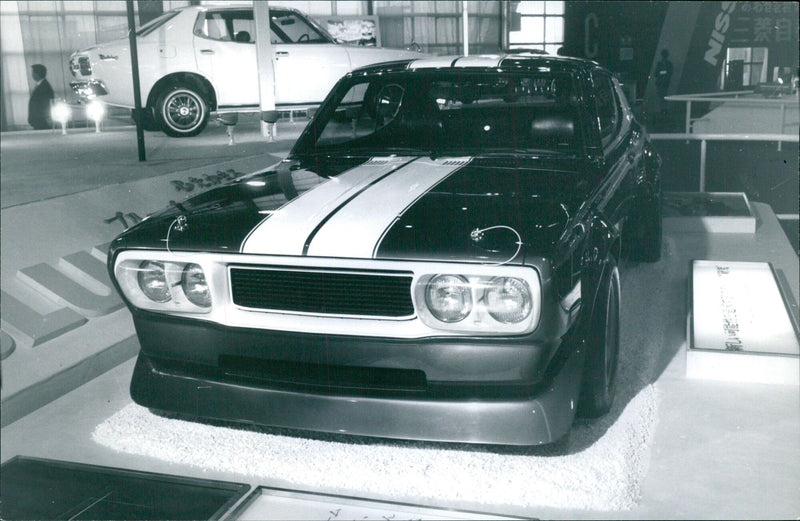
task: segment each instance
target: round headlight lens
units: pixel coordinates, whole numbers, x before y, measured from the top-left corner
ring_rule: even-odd
[[[510,277],[497,277],[489,281],[485,296],[487,310],[492,317],[499,322],[507,324],[515,324],[523,321],[531,314],[532,306],[532,299],[530,290],[527,283],[523,280]]]
[[[181,279],[181,286],[188,300],[197,306],[207,308],[211,306],[211,300],[209,288],[202,268],[197,264],[191,263],[186,265],[183,271]]]
[[[145,261],[140,264],[137,276],[139,287],[147,298],[156,302],[163,303],[170,301],[172,297],[166,279],[164,264],[160,262],[149,261]]]
[[[468,316],[472,309],[472,297],[470,284],[464,277],[453,275],[438,275],[428,282],[425,292],[425,300],[428,308],[435,318],[443,322],[450,323],[459,322]]]

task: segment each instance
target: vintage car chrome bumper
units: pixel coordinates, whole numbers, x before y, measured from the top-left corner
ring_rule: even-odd
[[[102,96],[108,94],[108,92],[103,82],[99,80],[84,80],[82,81],[74,81],[70,82],[70,86],[75,94],[81,99],[90,99],[98,96]]]
[[[192,325],[192,321],[171,322],[165,326],[138,316],[136,323],[142,346],[131,383],[131,395],[136,403],[152,409],[175,412],[195,417],[260,424],[275,427],[377,437],[490,444],[533,445],[555,442],[567,433],[573,421],[584,361],[583,351],[565,347],[548,367],[539,357],[554,346],[529,344],[517,341],[406,341],[329,337],[327,344],[314,339],[304,342],[302,334],[278,335],[256,330],[215,329],[204,325]],[[342,371],[345,382],[335,377],[326,380],[326,371]],[[315,363],[327,354],[328,365]],[[321,373],[315,382],[314,371]]]

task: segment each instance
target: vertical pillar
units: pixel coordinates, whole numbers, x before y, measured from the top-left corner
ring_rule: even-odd
[[[707,142],[704,138],[701,142],[700,172],[699,191],[704,193],[706,190],[706,172],[707,150]]]
[[[468,3],[466,0],[462,0],[462,25],[463,47],[463,55],[468,56],[469,54],[469,32],[468,9]]]
[[[24,48],[18,6],[18,2],[0,2],[0,19],[2,19],[2,30],[0,30],[0,46],[2,50],[2,102],[3,124],[11,128],[3,128],[4,131],[16,128],[30,128],[27,123],[27,105],[30,93],[29,82],[30,74],[26,66]]]
[[[146,161],[146,156],[142,123],[144,118],[143,118],[139,77],[138,54],[135,30],[135,26],[133,0],[126,0],[127,13],[128,31],[132,71],[132,75],[134,99],[134,106],[137,133],[138,161]]]
[[[272,140],[275,136],[275,130],[274,126],[278,118],[278,113],[275,106],[275,71],[273,61],[273,51],[271,42],[270,29],[269,1],[257,1],[253,3],[256,34],[256,48],[259,83],[260,107],[260,114],[262,135]]]

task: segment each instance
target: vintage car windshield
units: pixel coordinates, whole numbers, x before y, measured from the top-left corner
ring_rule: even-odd
[[[145,36],[149,34],[155,30],[180,13],[180,10],[172,10],[174,11],[169,11],[161,15],[142,26],[136,31],[136,36]]]
[[[277,42],[282,43],[330,43],[334,41],[333,37],[312,20],[303,17],[294,11],[275,8],[270,8],[270,23],[273,36],[277,38]]]
[[[540,72],[524,74],[493,72],[438,71],[431,73],[405,72],[370,76],[354,76],[342,82],[319,112],[315,121],[293,152],[300,154],[370,153],[396,153],[444,155],[507,153],[578,153],[582,144],[575,84],[572,75],[559,72]]]

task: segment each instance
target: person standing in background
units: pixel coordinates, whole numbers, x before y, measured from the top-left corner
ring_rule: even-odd
[[[35,129],[45,129],[52,128],[51,116],[50,113],[52,100],[54,99],[54,93],[50,84],[46,78],[47,70],[45,66],[41,64],[35,64],[31,66],[32,72],[32,76],[36,84],[31,94],[28,107],[28,123]]]
[[[667,94],[673,72],[673,65],[669,58],[669,53],[667,49],[663,49],[661,52],[661,60],[657,62],[654,75],[655,75],[655,82],[659,100],[659,111],[663,116],[666,112],[666,102],[664,99]]]

